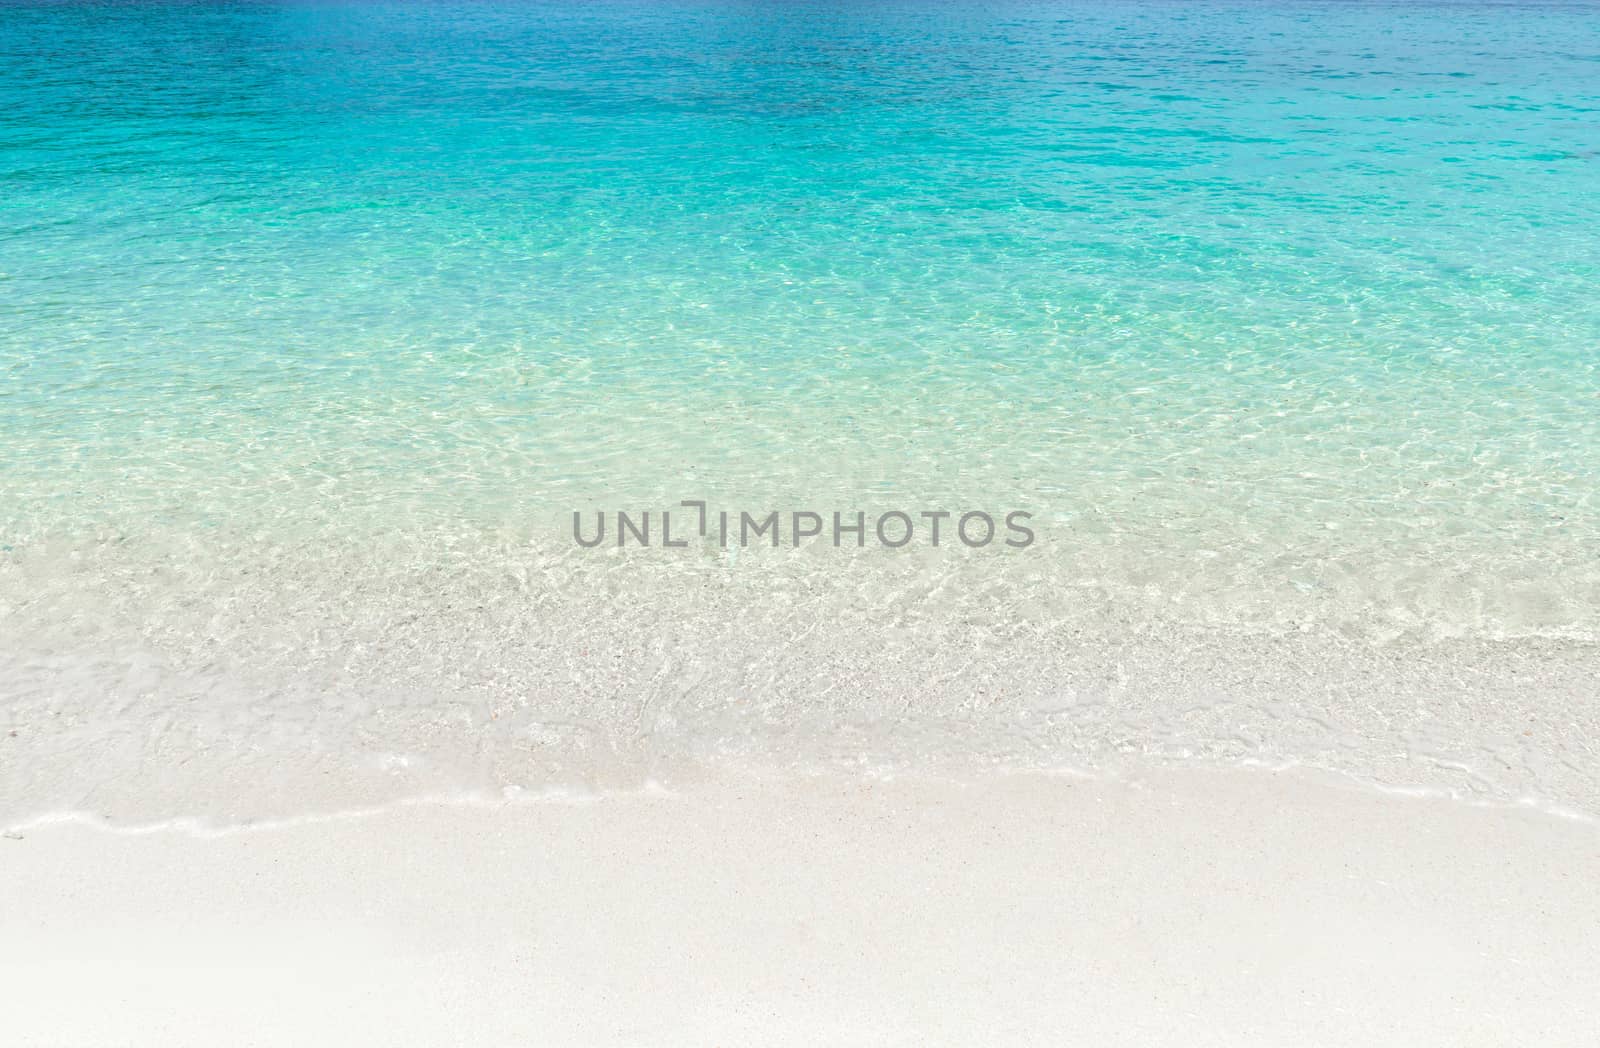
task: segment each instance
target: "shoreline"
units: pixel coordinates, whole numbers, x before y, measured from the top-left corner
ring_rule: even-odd
[[[879,781],[835,775],[712,778],[680,790],[503,804],[408,804],[356,817],[310,819],[199,836],[172,826],[109,833],[80,823],[36,826],[0,843],[0,892],[17,902],[0,913],[0,968],[16,992],[4,1018],[9,1043],[52,1046],[127,1043],[130,1030],[169,1046],[210,1043],[347,1044],[377,1024],[402,1044],[543,1044],[864,1043],[1030,1043],[1068,1031],[1091,1044],[1582,1044],[1600,1018],[1588,990],[1600,976],[1600,912],[1588,887],[1600,871],[1600,838],[1593,826],[1525,811],[1342,789],[1283,772],[1185,769],[1114,781],[1011,773],[965,782],[925,778]]]
[[[1600,783],[1590,741],[1600,730],[1592,695],[1600,647],[1556,641],[1454,642],[1400,652],[1313,635],[1265,637],[1154,630],[1049,641],[1022,635],[977,651],[954,630],[935,635],[875,633],[851,622],[820,622],[803,638],[766,624],[730,640],[709,628],[646,644],[623,629],[557,644],[475,650],[428,629],[408,636],[373,630],[373,640],[289,660],[245,652],[226,662],[201,652],[185,662],[138,635],[101,631],[61,643],[26,643],[0,657],[10,692],[0,730],[0,827],[45,814],[81,812],[120,824],[141,824],[181,815],[226,825],[328,810],[378,807],[407,797],[503,796],[506,790],[628,791],[652,781],[674,785],[723,771],[962,776],[993,770],[1114,775],[1143,766],[1299,768],[1380,788],[1600,816]],[[417,653],[436,636],[453,650],[425,664]],[[499,637],[540,627],[534,616]]]
[[[320,805],[304,811],[255,816],[224,822],[199,814],[179,812],[141,820],[118,820],[83,809],[54,809],[0,823],[0,837],[18,841],[33,833],[78,829],[132,837],[174,835],[204,840],[381,819],[410,811],[510,812],[547,805],[578,807],[694,797],[718,784],[739,783],[758,786],[781,782],[849,782],[863,787],[946,787],[961,790],[1014,781],[1062,782],[1108,789],[1144,789],[1146,782],[1187,776],[1283,780],[1316,791],[1324,790],[1404,803],[1451,805],[1484,812],[1518,814],[1600,830],[1600,815],[1537,796],[1513,798],[1464,794],[1438,786],[1393,784],[1360,778],[1348,772],[1297,763],[1243,762],[1231,765],[1140,760],[1100,769],[955,765],[904,768],[891,771],[818,766],[760,767],[746,765],[684,766],[666,779],[650,777],[629,785],[551,784],[542,787],[504,786],[498,793],[474,790],[407,795],[347,807]]]

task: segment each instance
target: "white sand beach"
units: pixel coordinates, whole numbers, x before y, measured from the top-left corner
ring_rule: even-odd
[[[1600,1048],[1600,3],[1280,0],[937,2],[0,2],[0,1048],[1058,1048]]]
[[[969,780],[724,777],[640,794],[423,804],[223,830],[182,823],[114,830],[75,819],[15,826],[0,843],[0,978],[6,988],[0,1035],[6,1045],[778,1045],[886,1044],[1285,1045],[1590,1045],[1600,1024],[1600,833],[1593,824],[1538,812],[1352,789],[1277,771],[1163,771],[1104,780],[1018,774]]]

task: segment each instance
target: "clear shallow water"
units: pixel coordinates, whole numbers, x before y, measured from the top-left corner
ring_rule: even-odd
[[[0,5],[0,610],[13,640],[0,689],[45,787],[16,781],[21,806],[95,798],[70,770],[88,754],[149,772],[206,751],[278,766],[427,763],[434,782],[519,782],[663,754],[917,753],[924,729],[996,759],[1095,764],[1111,753],[1296,761],[1504,796],[1592,796],[1594,631],[1600,606],[1600,7],[1587,4],[268,4]],[[686,497],[743,509],[1030,509],[1041,539],[1026,551],[588,553],[570,542],[572,509],[667,507]]]

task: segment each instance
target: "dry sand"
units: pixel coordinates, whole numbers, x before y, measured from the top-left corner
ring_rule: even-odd
[[[669,792],[492,803],[421,804],[217,832],[183,823],[123,831],[72,821],[17,826],[0,844],[0,978],[6,987],[0,1038],[7,1045],[822,1045],[826,1044],[1345,1045],[1593,1045],[1600,1027],[1600,831],[1592,824],[1529,811],[1357,791],[1282,773],[1189,771],[1104,780],[1002,775],[975,781],[721,778]]]

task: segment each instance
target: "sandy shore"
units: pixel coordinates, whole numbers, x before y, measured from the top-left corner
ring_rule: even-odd
[[[680,791],[497,804],[424,804],[220,832],[182,825],[115,831],[73,821],[17,827],[0,845],[0,979],[6,987],[2,1039],[9,1045],[670,1045],[753,1044],[1436,1045],[1593,1044],[1600,979],[1600,830],[1551,815],[1343,789],[1280,773],[1187,771],[1108,781],[1017,775],[967,782],[804,779],[707,781]]]

